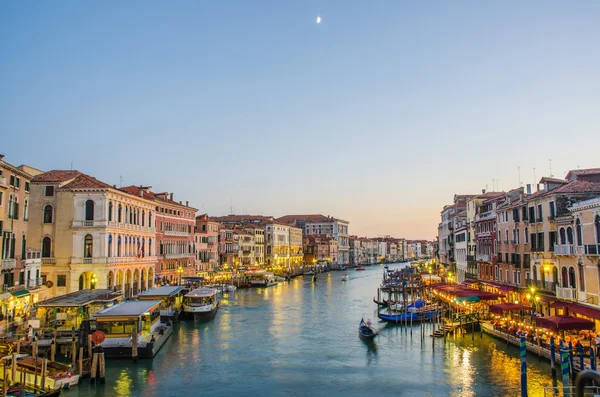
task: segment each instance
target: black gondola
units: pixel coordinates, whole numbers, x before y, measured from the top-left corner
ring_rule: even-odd
[[[388,301],[378,301],[374,296],[373,301],[373,302],[382,307],[383,308],[389,307],[388,306]]]
[[[361,321],[359,327],[359,337],[363,338],[364,339],[372,339],[378,334],[371,328],[370,323],[365,323],[364,319],[361,319]]]

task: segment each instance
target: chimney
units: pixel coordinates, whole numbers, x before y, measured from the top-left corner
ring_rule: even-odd
[[[142,197],[143,197],[143,192],[145,192],[141,189],[139,189],[139,196]]]
[[[532,194],[532,188],[531,184],[527,184],[526,186],[527,190],[527,194],[529,195]]]
[[[1,161],[4,157],[4,154],[0,154],[0,159]]]
[[[173,199],[173,193],[170,193],[169,195],[171,202]]]
[[[189,202],[190,201],[186,200],[186,204],[184,205],[189,206]]]
[[[486,190],[485,192],[485,189],[483,189],[481,190],[482,194],[485,194]]]
[[[114,183],[113,188],[116,189],[116,185]]]

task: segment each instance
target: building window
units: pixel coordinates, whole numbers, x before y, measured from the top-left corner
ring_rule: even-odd
[[[552,200],[549,205],[550,205],[550,215],[551,219],[554,219],[556,214],[555,208],[555,204]]]
[[[563,266],[561,270],[561,285],[563,288],[567,288],[568,284],[568,273],[567,268]]]
[[[0,192],[0,207],[3,203],[3,192]]]
[[[47,197],[53,197],[54,195],[54,186],[45,186],[45,194],[43,194]]]
[[[577,245],[581,246],[582,244],[583,246],[582,235],[582,228],[580,219],[577,219],[576,223],[576,227]]]
[[[570,267],[569,270],[569,287],[572,288],[576,288],[576,282],[575,271],[573,267]]]
[[[52,257],[51,248],[51,238],[49,237],[44,237],[42,241],[42,257],[44,258],[48,258]]]
[[[94,201],[92,200],[87,200],[85,204],[85,220],[88,221],[93,221],[94,219]]]
[[[48,224],[54,223],[53,222],[53,207],[49,204],[44,207],[43,216],[43,223]]]
[[[122,222],[122,206],[123,205],[119,204],[117,214],[117,222]]]
[[[580,284],[580,288],[579,286],[580,291],[584,291],[585,289],[585,274],[584,267],[585,266],[581,265],[577,268],[579,268],[579,274]]]
[[[118,236],[117,239],[117,256],[120,257],[121,257],[121,236]]]
[[[567,229],[567,238],[568,244],[573,244],[573,229],[569,226]]]
[[[30,184],[29,182],[25,182],[25,191],[28,192],[30,191]]]
[[[109,222],[112,221],[113,217],[113,206],[112,201],[109,201],[108,208],[108,220]]]
[[[84,245],[84,257],[86,258],[90,258],[92,257],[93,249],[93,237],[89,234],[85,236]]]
[[[66,275],[57,275],[57,279],[56,284],[57,287],[66,287]]]
[[[596,233],[596,242],[599,243],[600,243],[600,215],[596,215],[595,218],[594,224]],[[0,204],[1,202],[1,195],[0,197]]]
[[[28,221],[28,200],[25,200],[24,204],[24,208],[23,219],[24,221]]]
[[[26,241],[26,237],[24,233],[22,236],[21,259],[21,260],[25,260],[26,252],[25,254]]]
[[[108,239],[108,249],[107,256],[110,257],[112,256],[112,235],[109,234]]]
[[[15,177],[14,175],[10,175],[9,181],[9,185],[13,187],[15,186]]]
[[[566,244],[566,235],[565,228],[560,228],[559,233],[560,244],[562,245]]]

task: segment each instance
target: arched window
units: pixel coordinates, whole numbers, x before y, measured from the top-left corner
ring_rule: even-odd
[[[133,209],[130,208],[129,211],[129,224],[133,224],[134,223],[133,218]]]
[[[584,291],[585,289],[585,270],[583,265],[579,265],[578,270],[579,268],[579,285],[580,283],[579,289],[580,291]]]
[[[579,246],[583,245],[582,236],[582,228],[580,219],[577,219],[576,224],[576,225],[577,245]]]
[[[53,209],[52,205],[49,204],[45,206],[43,212],[43,223],[48,224],[54,223],[53,222]]]
[[[49,237],[44,237],[42,241],[42,257],[44,258],[48,258],[52,257],[51,248],[51,238]]]
[[[562,245],[566,244],[566,233],[565,228],[560,228],[559,232],[560,238],[560,244]]]
[[[93,237],[89,234],[85,236],[84,245],[84,257],[86,258],[90,258],[92,257],[93,249]]]
[[[553,266],[552,265],[553,281],[553,282],[557,284],[558,286],[559,282],[558,275],[558,271],[557,267]]]
[[[120,257],[122,256],[121,245],[121,236],[118,236],[117,239],[117,256]]]
[[[112,256],[112,235],[109,234],[108,239],[108,249],[107,256],[110,257]]]
[[[141,217],[141,226],[145,226],[145,212],[146,211],[142,210]]]
[[[567,288],[569,283],[568,277],[568,273],[567,268],[563,266],[561,270],[561,284],[563,288]]]
[[[122,222],[122,206],[120,203],[118,207],[117,218],[117,222]]]
[[[572,267],[570,267],[569,270],[569,287],[572,288],[576,288],[576,280],[575,269]]]
[[[149,256],[153,256],[152,247],[152,241],[151,237],[148,241],[148,251],[147,255]]]
[[[567,238],[568,244],[573,244],[573,229],[569,226],[567,229]]]
[[[148,227],[152,227],[152,221],[151,223],[152,218],[152,214],[151,211],[149,211],[148,216]]]
[[[92,200],[87,200],[85,204],[85,220],[88,221],[93,221],[94,219],[94,201]]]
[[[594,223],[596,234],[596,242],[599,243],[600,243],[600,215],[596,215]]]
[[[108,206],[108,221],[112,221],[113,219],[113,206],[112,201],[109,201]]]

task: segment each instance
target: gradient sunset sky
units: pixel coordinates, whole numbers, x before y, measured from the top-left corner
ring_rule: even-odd
[[[434,238],[443,204],[450,203],[454,193],[475,193],[485,189],[507,190],[519,186],[518,165],[523,184],[534,182],[533,167],[537,178],[550,174],[549,159],[555,177],[563,177],[568,169],[599,167],[598,148],[600,141],[600,1],[526,1],[177,1],[173,2],[143,1],[96,1],[0,2],[0,151],[12,165],[27,164],[46,170],[74,168],[112,184],[152,185],[155,191],[167,191],[212,215],[242,212],[277,216],[296,213],[320,213],[350,220],[350,234],[415,238]]]

